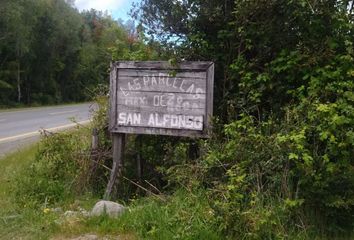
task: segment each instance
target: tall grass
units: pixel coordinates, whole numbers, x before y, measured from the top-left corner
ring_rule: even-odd
[[[38,149],[38,145],[33,145],[23,150],[18,152],[16,152],[1,159],[0,160],[1,169],[0,174],[0,239],[46,239],[53,230],[54,226],[53,223],[53,215],[46,215],[42,212],[25,204],[21,205],[16,204],[16,202],[13,196],[15,177],[24,177],[29,172],[24,172],[22,171],[33,162]]]
[[[166,197],[166,201],[152,197],[145,198],[135,201],[130,204],[129,210],[118,219],[111,219],[105,216],[88,219],[85,223],[87,227],[96,229],[96,231],[105,233],[124,232],[133,232],[141,239],[157,240],[174,239],[183,239],[187,240],[206,239],[210,240],[225,239],[217,230],[217,227],[214,225],[215,219],[214,213],[208,204],[207,197],[203,191],[190,192],[185,190],[178,190],[173,195]]]

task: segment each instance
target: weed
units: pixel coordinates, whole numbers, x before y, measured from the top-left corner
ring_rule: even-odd
[[[220,239],[224,239],[216,229],[214,225],[214,213],[208,203],[205,192],[199,190],[194,192],[190,192],[183,190],[178,190],[165,201],[151,197],[138,200],[132,202],[127,212],[117,219],[110,219],[104,216],[88,219],[85,223],[87,227],[94,228],[100,232],[110,233],[119,232],[134,232],[142,239],[156,240],[173,239],[209,239],[213,240]]]

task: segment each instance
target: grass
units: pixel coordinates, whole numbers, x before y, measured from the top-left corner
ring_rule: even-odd
[[[9,210],[12,206],[11,202],[11,196],[10,196],[12,184],[13,176],[18,174],[20,170],[24,167],[29,165],[33,160],[35,156],[37,149],[37,145],[33,145],[21,151],[16,152],[4,157],[3,159],[0,159],[0,163],[2,171],[0,171],[0,204],[2,207],[0,210],[1,216],[4,214],[3,210],[5,209]]]
[[[191,240],[205,239],[212,240],[220,240],[225,238],[219,234],[214,224],[214,213],[207,203],[206,199],[202,191],[193,193],[184,190],[180,190],[171,196],[167,197],[165,201],[151,197],[145,198],[131,202],[129,209],[121,216],[117,219],[113,219],[105,216],[86,218],[80,220],[74,223],[69,222],[64,223],[61,228],[66,230],[66,234],[71,235],[77,235],[89,232],[93,232],[101,236],[120,236],[120,239],[133,240],[137,239],[156,240],[176,239]]]
[[[99,197],[86,192],[82,195],[76,193],[72,196],[63,194],[62,188],[55,192],[55,186],[62,187],[61,183],[72,180],[64,177],[70,176],[72,162],[76,160],[79,164],[87,164],[83,152],[87,151],[90,139],[89,129],[79,129],[55,135],[50,138],[0,159],[0,200],[0,239],[67,239],[88,234],[94,234],[112,239],[132,240],[139,239],[150,239],[154,240],[163,239],[223,239],[215,228],[213,211],[210,207],[206,195],[202,192],[192,192],[185,190],[180,190],[169,196],[165,196],[165,200],[149,197],[130,201],[129,210],[117,219],[112,219],[106,216],[88,218],[80,217],[66,218],[63,213],[68,210],[77,211],[79,207],[90,210]],[[49,194],[60,197],[46,205]],[[60,206],[62,211],[53,211]],[[32,199],[38,200],[33,204]]]
[[[29,203],[20,206],[18,202],[14,201],[14,182],[17,177],[26,177],[27,172],[25,171],[35,159],[38,149],[38,143],[19,151],[11,154],[0,159],[0,164],[2,171],[0,171],[0,239],[53,239],[70,239],[70,237],[84,235],[88,233],[96,233],[96,229],[86,226],[81,223],[83,219],[77,218],[70,219],[59,223],[63,218],[63,212],[57,213],[53,211],[46,212],[43,208],[34,207]],[[76,210],[79,206],[88,209],[92,207],[97,200],[94,196],[86,195],[75,200],[66,198],[66,201],[57,204],[64,210]],[[119,239],[126,240],[136,239],[129,236],[131,235],[121,235]],[[106,235],[103,231],[99,235]]]
[[[62,199],[49,206],[44,206],[41,201],[39,205],[33,206],[30,201],[14,201],[14,186],[19,186],[13,182],[18,178],[28,178],[30,166],[36,158],[39,146],[55,147],[65,142],[61,138],[47,145],[43,142],[29,147],[0,159],[0,203],[0,239],[49,239],[56,240],[69,239],[87,234],[93,234],[111,239],[131,240],[143,239],[150,240],[180,239],[187,240],[208,239],[212,240],[227,239],[220,231],[225,220],[221,218],[210,206],[210,200],[205,190],[180,189],[171,195],[162,197],[158,199],[153,196],[130,201],[128,210],[116,220],[106,216],[86,218],[81,216],[66,218],[63,213],[68,210],[75,211],[81,207],[89,211],[99,198],[89,193],[82,195]],[[277,221],[272,217],[264,218],[266,209],[260,204],[252,208],[247,214],[252,214],[251,223],[259,223],[259,218],[267,221]],[[324,239],[316,236],[308,238],[307,234],[299,232],[286,232],[284,239]],[[32,184],[43,179],[36,175],[32,175]],[[250,235],[244,239],[262,239]],[[16,196],[26,198],[29,191],[24,191],[22,196]],[[52,209],[61,207],[63,211],[56,212]],[[25,185],[19,187],[28,190]],[[332,238],[336,239],[352,239],[350,238]],[[275,231],[271,228],[264,231]],[[80,135],[86,132],[81,130]],[[239,226],[241,232],[243,227]]]
[[[208,205],[204,193],[196,192],[178,191],[164,201],[150,197],[132,201],[128,211],[117,219],[112,219],[106,216],[89,218],[80,217],[67,219],[63,218],[63,212],[57,213],[53,211],[45,212],[42,208],[34,207],[30,204],[21,206],[14,200],[12,195],[15,177],[24,176],[29,173],[23,171],[34,161],[38,148],[37,144],[7,156],[0,160],[2,170],[0,174],[0,239],[69,239],[74,236],[80,236],[91,233],[111,239],[116,239],[117,235],[121,240],[150,239],[154,240],[165,239],[222,239],[217,233],[211,224],[213,217],[213,211]],[[79,206],[89,210],[98,199],[90,194],[73,199],[69,199],[57,204],[64,210],[75,210]]]
[[[78,155],[73,153],[86,151],[89,144],[89,128],[80,128],[64,132],[44,139],[39,143],[0,159],[0,221],[0,239],[51,239],[56,240],[69,239],[87,234],[93,234],[111,239],[134,240],[140,239],[153,240],[178,239],[189,240],[208,239],[212,240],[227,239],[222,231],[227,225],[227,221],[224,216],[231,219],[235,216],[226,212],[220,214],[221,209],[213,209],[210,205],[212,201],[210,194],[207,190],[186,188],[178,189],[171,195],[158,197],[152,196],[129,201],[128,210],[117,219],[112,219],[106,216],[86,218],[81,216],[65,217],[65,211],[76,211],[83,208],[89,211],[100,197],[86,191],[69,194],[64,194],[73,178],[68,173],[77,167],[71,163],[78,160],[79,167],[88,163],[85,154]],[[243,221],[235,221],[234,226],[239,232],[243,239],[265,239],[261,236],[268,236],[266,239],[272,239],[274,235],[286,239],[322,239],[316,237],[308,238],[306,233],[277,228],[276,226],[282,227],[285,217],[276,212],[282,206],[273,201],[268,210],[262,202],[254,206],[242,215]],[[63,211],[53,211],[59,207]]]
[[[24,167],[28,166],[33,160],[37,151],[37,145],[33,145],[23,150],[12,154],[0,160],[1,167],[2,171],[0,173],[0,206],[1,204],[0,213],[0,239],[44,239],[49,231],[47,231],[50,227],[48,224],[48,219],[42,215],[42,213],[29,208],[26,206],[19,206],[14,203],[12,194],[13,180],[14,180],[13,176],[19,175]]]

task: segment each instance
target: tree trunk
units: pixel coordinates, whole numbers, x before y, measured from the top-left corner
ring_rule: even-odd
[[[21,101],[21,83],[20,79],[21,81],[20,76],[21,78],[20,73],[20,60],[18,60],[17,69],[17,85],[18,99],[18,103],[22,102]]]

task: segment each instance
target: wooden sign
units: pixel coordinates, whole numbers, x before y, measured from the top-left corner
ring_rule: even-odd
[[[138,134],[153,134],[194,137],[207,137],[210,129],[210,123],[213,110],[213,92],[214,64],[211,62],[184,62],[174,66],[171,65],[167,62],[148,62],[116,62],[111,65],[110,88],[110,107],[109,126],[110,130],[113,134],[113,162],[110,177],[104,197],[109,200],[117,181],[121,178],[124,164],[124,151],[125,133]]]
[[[111,65],[110,114],[110,130],[114,133],[153,134],[198,137],[206,137],[210,128],[210,121],[213,110],[213,92],[214,64],[211,62],[184,62],[175,66],[171,66],[168,62],[117,62]]]

